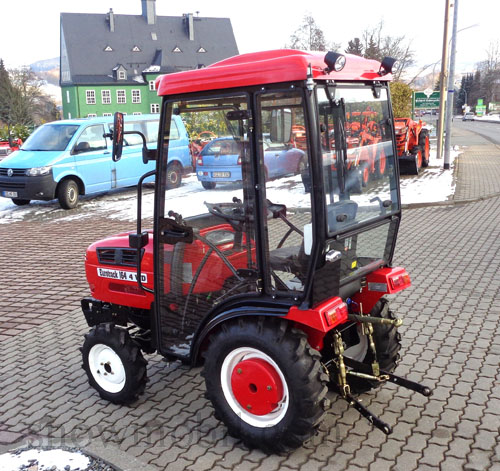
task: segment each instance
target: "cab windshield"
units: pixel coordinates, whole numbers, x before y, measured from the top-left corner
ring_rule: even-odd
[[[46,124],[37,129],[27,140],[24,144],[21,149],[25,151],[62,151],[66,149],[70,141],[79,127],[79,125],[72,125]]]
[[[327,213],[328,231],[330,236],[347,229],[351,230],[357,225],[381,218],[399,210],[399,200],[396,181],[395,157],[393,147],[391,119],[389,108],[387,89],[361,86],[318,87],[318,107],[320,123],[323,171]]]

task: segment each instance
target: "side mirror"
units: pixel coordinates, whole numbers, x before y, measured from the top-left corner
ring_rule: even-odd
[[[112,137],[113,143],[112,154],[112,158],[115,163],[120,160],[122,154],[124,134],[124,115],[120,112],[116,112],[114,116],[114,121]]]
[[[80,141],[75,147],[73,151],[74,154],[77,154],[85,152],[89,150],[90,150],[90,146],[88,142],[84,141]]]
[[[284,143],[289,142],[291,138],[292,124],[292,115],[291,110],[287,109],[276,109],[271,112],[271,121],[270,138],[271,142]]]

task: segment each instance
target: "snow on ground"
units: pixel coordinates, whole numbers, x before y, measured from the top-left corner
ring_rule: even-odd
[[[485,121],[500,122],[500,114],[493,114],[495,115],[490,115],[478,117],[479,116],[474,116],[474,121]]]
[[[57,201],[46,202],[36,201],[21,207],[14,205],[10,199],[0,197],[0,224],[26,220],[43,220],[64,221],[90,219],[98,214],[115,219],[136,222],[137,212],[137,203],[136,190],[129,188],[91,197],[84,197],[77,208],[69,211],[61,209]],[[401,176],[402,204],[425,203],[446,201],[453,196],[455,186],[453,176],[453,161],[460,152],[457,148],[451,152],[451,170],[443,170],[443,160],[438,161],[435,157],[435,150],[431,150],[430,165],[417,176]],[[205,190],[198,181],[194,173],[184,178],[181,187],[167,191],[166,211],[171,210],[180,213],[185,217],[206,212],[205,200],[211,203],[231,202],[233,197],[242,198],[242,187],[237,184],[219,184],[214,190]],[[310,196],[305,193],[300,174],[273,180],[267,184],[267,198],[274,202],[285,202],[289,208],[309,206]],[[143,199],[142,214],[143,218],[153,217],[154,196],[152,188],[146,186],[143,190]],[[352,196],[358,203],[364,205],[375,204],[368,201],[380,190],[375,182],[372,189],[369,184],[366,194]]]
[[[0,471],[12,471],[37,469],[39,471],[69,471],[84,470],[89,466],[90,462],[89,458],[79,452],[75,452],[65,451],[60,449],[46,450],[29,449],[21,452],[6,453],[0,456]],[[38,466],[35,468],[36,463]]]

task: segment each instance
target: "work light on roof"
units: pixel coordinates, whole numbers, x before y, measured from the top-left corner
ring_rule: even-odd
[[[346,61],[346,57],[342,54],[331,51],[329,51],[325,56],[324,60],[327,66],[327,71],[329,72],[334,71],[339,72],[344,68]]]
[[[389,73],[392,73],[398,70],[400,66],[400,61],[394,58],[388,57],[384,57],[381,64],[379,71],[379,75],[383,76]]]

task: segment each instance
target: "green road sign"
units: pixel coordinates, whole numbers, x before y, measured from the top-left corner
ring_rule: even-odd
[[[440,101],[440,91],[435,91],[430,94],[423,92],[413,92],[413,101],[414,109],[438,109]]]

